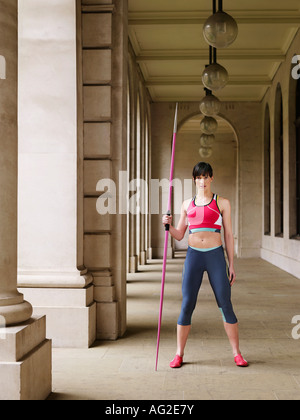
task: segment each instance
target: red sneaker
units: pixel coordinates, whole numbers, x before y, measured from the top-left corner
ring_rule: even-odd
[[[182,357],[178,355],[176,355],[174,359],[170,362],[170,367],[173,368],[180,368],[182,365],[183,361],[183,357]]]
[[[241,354],[237,355],[234,359],[235,362],[238,367],[248,367],[249,365],[247,361],[243,358]]]

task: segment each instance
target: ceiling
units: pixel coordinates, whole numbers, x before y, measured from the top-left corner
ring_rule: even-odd
[[[205,67],[209,62],[209,47],[203,38],[202,28],[206,19],[212,15],[212,0],[129,0],[129,37],[140,68],[150,95],[154,102],[184,101],[199,101],[204,95],[201,76]],[[300,0],[223,0],[223,10],[235,18],[239,27],[239,34],[237,39],[228,49],[217,49],[218,63],[225,67],[229,74],[229,82],[225,88],[215,93],[222,101],[261,101],[269,87],[295,36],[300,25]]]

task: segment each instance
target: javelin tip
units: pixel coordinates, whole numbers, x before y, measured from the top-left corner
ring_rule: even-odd
[[[178,116],[178,101],[176,104],[175,115],[174,128],[173,133],[176,134],[177,132]]]

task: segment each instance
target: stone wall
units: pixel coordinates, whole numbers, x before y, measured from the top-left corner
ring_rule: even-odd
[[[296,139],[296,131],[295,127],[296,113],[296,93],[297,81],[292,78],[292,69],[297,64],[292,64],[293,55],[300,55],[300,32],[298,32],[287,54],[285,62],[282,63],[274,79],[271,87],[265,97],[261,105],[261,112],[264,118],[267,106],[269,107],[270,117],[270,167],[270,223],[271,229],[270,233],[265,234],[265,229],[262,230],[262,240],[261,257],[273,264],[300,278],[300,239],[295,237],[296,227],[296,175],[295,171],[296,165],[295,157]],[[278,123],[278,117],[276,111],[279,105],[276,100],[276,91],[280,87],[282,95],[283,131],[283,233],[278,234],[278,223],[277,221],[280,210],[278,199],[275,192],[278,187],[277,177],[280,170],[278,161],[275,157],[275,148],[276,126]],[[264,215],[264,207],[268,205],[267,200],[263,197],[262,215]],[[264,123],[261,130],[264,136],[265,130],[265,125]],[[263,153],[262,158],[262,163],[266,159]],[[264,186],[264,177],[261,182]]]

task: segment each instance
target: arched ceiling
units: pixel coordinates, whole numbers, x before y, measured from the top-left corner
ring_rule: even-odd
[[[129,0],[129,36],[136,59],[153,102],[178,101],[199,101],[204,95],[201,77],[205,65],[209,64],[209,47],[204,39],[202,31],[204,22],[212,13],[212,0]],[[229,74],[229,84],[215,95],[224,101],[261,101],[269,87],[280,65],[285,59],[286,54],[300,26],[300,0],[223,0],[223,10],[235,18],[239,27],[238,39],[227,50],[218,50],[218,62],[226,68]]]

